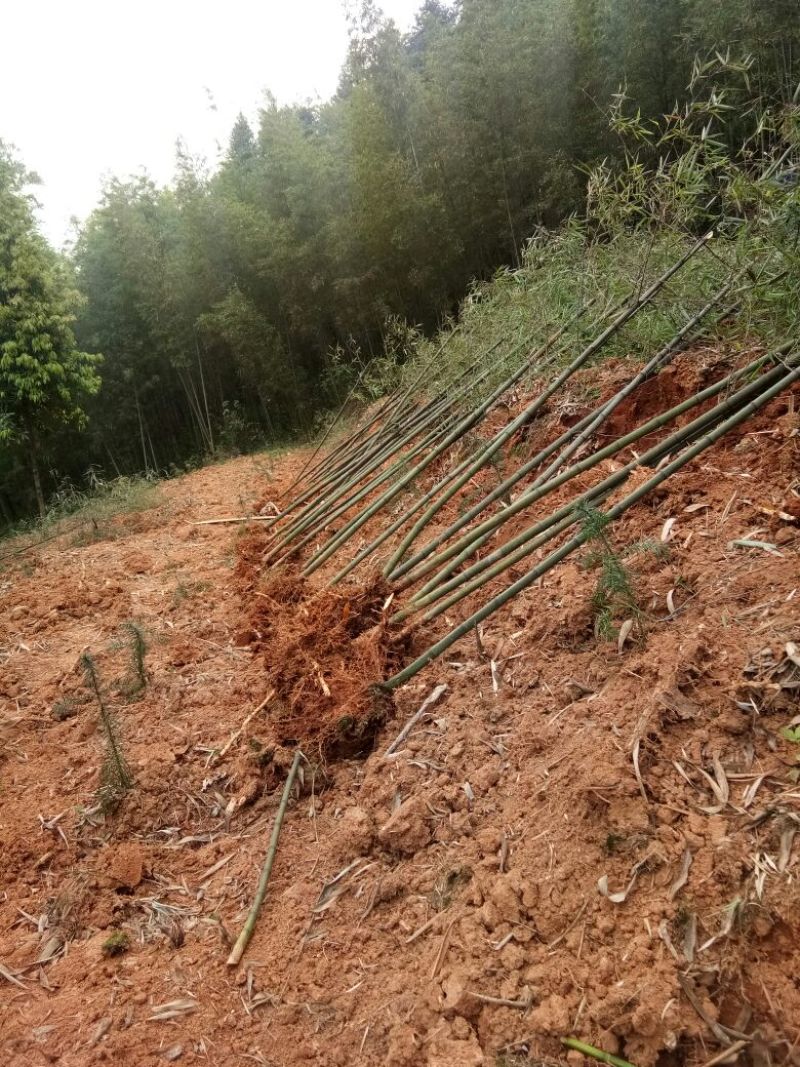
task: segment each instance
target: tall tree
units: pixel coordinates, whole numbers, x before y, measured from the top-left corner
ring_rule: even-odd
[[[79,350],[71,327],[81,299],[70,279],[68,269],[35,228],[32,197],[24,190],[34,179],[0,141],[0,441],[27,450],[36,501],[40,515],[46,514],[40,467],[42,448],[48,434],[63,424],[83,425],[85,417],[82,401],[97,391],[101,381],[94,370],[101,358]]]

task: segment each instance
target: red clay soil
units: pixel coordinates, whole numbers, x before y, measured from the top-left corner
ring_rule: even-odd
[[[239,643],[250,648],[256,661],[261,662],[275,692],[268,709],[275,743],[293,748],[301,744],[304,752],[324,761],[371,751],[377,731],[393,708],[390,698],[375,687],[375,683],[395,672],[401,665],[400,647],[386,627],[384,608],[390,587],[377,578],[367,586],[340,591],[325,589],[318,591],[303,578],[282,573],[271,574],[260,569],[260,558],[267,539],[263,531],[253,530],[243,539],[237,571],[243,598],[253,597],[248,626],[239,636]]]
[[[277,500],[303,462],[300,453],[287,456],[270,472],[256,459],[236,460],[164,485],[154,507],[100,529],[101,540],[75,545],[67,538],[5,562],[0,577],[0,835],[5,866],[0,904],[0,1063],[12,1067],[182,1064],[243,1065],[360,1064],[396,1067],[591,1063],[560,1044],[571,1035],[645,1067],[698,1067],[727,1049],[747,1067],[800,1061],[799,748],[791,729],[800,711],[800,599],[798,470],[800,402],[779,400],[730,440],[703,455],[610,531],[633,573],[644,624],[622,645],[596,637],[590,600],[598,576],[584,558],[566,561],[398,692],[362,739],[375,750],[356,759],[334,743],[369,682],[402,658],[386,633],[384,588],[362,571],[333,592],[299,579],[294,569],[262,574],[263,526],[192,526],[194,520],[244,512],[257,498]],[[295,740],[310,758],[286,817],[268,894],[250,946],[237,970],[225,963],[252,898]],[[135,783],[114,814],[97,803],[105,743],[78,662],[86,649],[94,656]],[[130,691],[131,656],[123,623],[134,618],[146,632],[148,685],[138,699]],[[577,391],[529,432],[526,449],[584,408]],[[384,752],[437,683],[448,689],[389,758]],[[433,638],[479,603],[471,598],[430,630]],[[625,369],[609,366],[599,381],[605,392]],[[768,543],[770,549],[732,544],[741,539]]]

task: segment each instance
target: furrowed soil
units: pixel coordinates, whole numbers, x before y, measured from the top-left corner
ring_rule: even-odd
[[[781,398],[671,479],[607,531],[613,548],[629,569],[640,611],[625,642],[599,631],[591,603],[599,574],[588,549],[571,557],[389,698],[372,689],[505,584],[501,578],[427,626],[398,634],[389,617],[402,602],[367,563],[335,587],[324,583],[390,520],[380,516],[310,579],[300,576],[301,558],[268,568],[269,524],[192,525],[279,501],[305,461],[305,453],[237,459],[162,485],[152,506],[0,561],[0,1063],[5,1067],[189,1064],[231,1065],[378,1064],[390,1067],[592,1063],[560,1042],[572,1036],[642,1067],[698,1067],[712,1060],[761,1067],[800,1060],[800,758],[800,535],[800,393]],[[615,436],[731,368],[722,354],[701,348],[629,399],[603,432]],[[632,365],[609,363],[584,375],[512,444],[517,463],[619,386]],[[306,756],[283,826],[274,871],[252,941],[237,969],[225,963],[252,900],[289,764],[298,743]],[[80,658],[90,653],[134,784],[124,795],[109,795],[107,742]],[[435,686],[448,687],[391,755],[385,752]],[[144,686],[136,670],[131,621],[145,637]],[[492,430],[523,408],[517,395],[488,420]],[[497,483],[498,471],[485,469],[473,487],[476,494]],[[459,514],[454,501],[434,532]]]

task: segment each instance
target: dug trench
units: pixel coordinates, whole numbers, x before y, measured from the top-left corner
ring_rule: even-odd
[[[241,497],[276,500],[303,464],[299,453],[278,460],[268,479],[247,459],[203,471],[165,486],[163,502],[108,541],[43,549],[2,574],[2,847],[7,866],[0,909],[0,1049],[7,1064],[253,1064],[505,1065],[591,1062],[561,1043],[572,1036],[642,1067],[697,1067],[727,1051],[749,1065],[797,1061],[799,1010],[797,872],[800,590],[798,586],[798,396],[783,396],[624,516],[609,535],[631,575],[643,621],[623,644],[598,634],[592,604],[598,576],[586,551],[568,559],[396,693],[392,705],[376,705],[369,686],[403,664],[478,601],[397,644],[389,589],[365,567],[340,586],[325,588],[336,564],[302,580],[295,560],[275,572],[260,567],[267,526],[191,526],[214,515],[243,514]],[[77,658],[89,646],[108,685],[126,670],[118,627],[135,616],[149,635],[147,690],[136,702],[111,694],[135,784],[113,816],[94,812],[103,747],[95,710],[82,700]],[[235,972],[224,963],[253,895],[286,770],[298,743],[309,760],[285,820],[267,897],[250,948]],[[574,385],[511,445],[528,451],[586,409],[589,386],[611,396],[628,369],[608,363]],[[710,348],[675,362],[675,389],[688,389],[725,359]],[[402,727],[438,685],[448,689],[387,758]],[[621,430],[654,400],[644,391],[616,415]],[[75,697],[74,715],[58,721],[51,710],[64,698]],[[475,492],[498,475],[486,469]],[[123,934],[118,954],[104,947]]]

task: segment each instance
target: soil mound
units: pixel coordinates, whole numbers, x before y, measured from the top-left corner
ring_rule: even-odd
[[[398,669],[402,659],[402,647],[388,627],[385,615],[390,589],[381,578],[375,577],[365,585],[319,590],[299,575],[280,571],[261,576],[260,562],[266,536],[256,529],[241,539],[237,573],[248,607],[248,624],[238,641],[252,650],[276,693],[270,704],[270,720],[276,743],[293,747],[299,745],[307,754],[327,759],[368,754],[377,732],[393,708],[391,698],[374,684]]]

